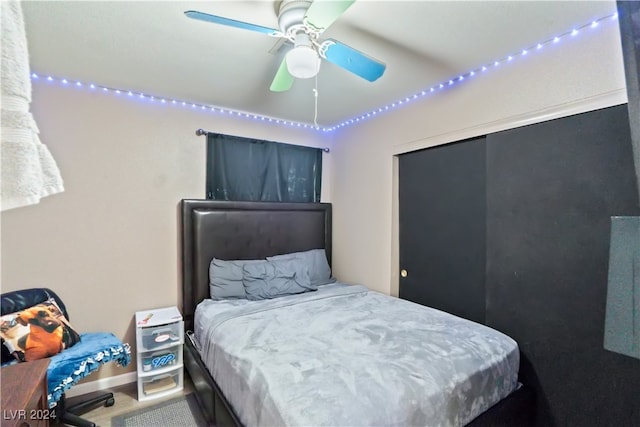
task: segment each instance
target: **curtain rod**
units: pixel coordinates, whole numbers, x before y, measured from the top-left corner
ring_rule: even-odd
[[[200,128],[195,131],[195,134],[198,136],[204,136],[208,135],[209,132],[205,130]],[[319,148],[324,152],[329,153],[330,151],[331,150],[327,147],[323,147],[325,148]],[[315,147],[310,147],[313,148]]]

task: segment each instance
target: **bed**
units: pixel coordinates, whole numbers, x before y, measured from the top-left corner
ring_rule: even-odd
[[[533,398],[527,387],[517,381],[519,354],[516,342],[498,331],[416,304],[370,291],[362,286],[337,282],[319,286],[316,291],[257,301],[210,299],[209,270],[211,260],[255,260],[278,255],[322,249],[331,263],[331,204],[243,202],[183,200],[180,205],[182,277],[182,307],[187,333],[184,356],[185,367],[193,382],[198,401],[209,421],[218,425],[419,425],[522,426],[532,423]]]

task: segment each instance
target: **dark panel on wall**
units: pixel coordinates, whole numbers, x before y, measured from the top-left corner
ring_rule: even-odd
[[[414,152],[399,156],[399,202],[400,206],[399,231],[401,244],[400,251],[400,268],[407,271],[407,277],[401,277],[400,297],[482,323],[484,322],[485,232],[485,137]]]
[[[634,170],[627,109],[624,105],[489,135],[487,141],[487,277],[486,302],[487,324],[509,334],[518,341],[524,358],[522,368],[523,380],[536,387],[540,406],[540,425],[575,426],[640,426],[640,360],[609,352],[603,349],[610,228],[610,217],[616,215],[639,215],[638,194]]]

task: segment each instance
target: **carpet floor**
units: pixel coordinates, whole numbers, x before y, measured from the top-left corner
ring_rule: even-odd
[[[208,425],[198,404],[195,395],[191,393],[171,400],[161,402],[156,405],[134,411],[116,416],[111,419],[111,425],[114,427],[149,427],[156,426],[175,427],[179,426],[207,427]]]

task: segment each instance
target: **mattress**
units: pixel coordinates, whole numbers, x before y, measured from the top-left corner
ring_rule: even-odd
[[[463,426],[516,389],[519,364],[519,350],[516,342],[502,333],[485,326],[430,308],[372,291],[363,286],[337,283],[320,287],[318,291],[261,301],[235,300],[203,300],[196,309],[194,335],[203,361],[243,424],[249,426],[370,426],[391,425]]]

